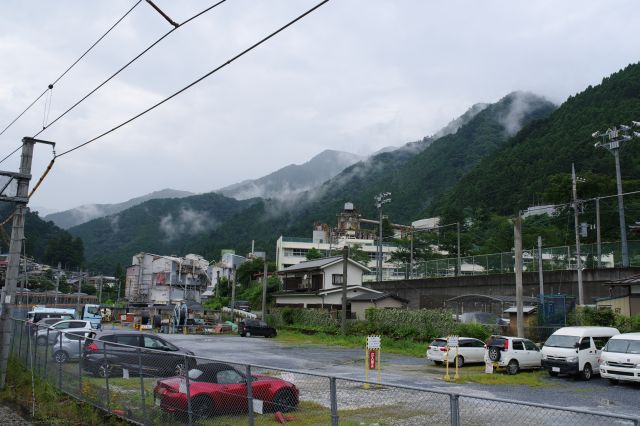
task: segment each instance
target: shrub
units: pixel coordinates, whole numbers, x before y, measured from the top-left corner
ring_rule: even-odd
[[[455,329],[455,333],[459,336],[469,337],[476,338],[480,340],[485,341],[490,335],[494,333],[493,327],[477,323],[473,322],[475,323],[458,324]]]

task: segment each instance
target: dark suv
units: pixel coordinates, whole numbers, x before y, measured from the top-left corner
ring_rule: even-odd
[[[155,376],[182,375],[185,371],[185,367],[192,368],[196,366],[195,358],[187,357],[185,366],[185,355],[193,356],[194,352],[182,349],[154,334],[121,330],[112,330],[101,332],[92,332],[85,341],[82,358],[83,368],[100,377],[108,377],[125,370],[130,370],[132,374],[139,374]]]
[[[272,327],[267,325],[266,321],[258,320],[248,319],[240,322],[238,328],[239,335],[243,337],[258,336],[263,336],[268,338],[273,337],[277,335],[276,329]]]

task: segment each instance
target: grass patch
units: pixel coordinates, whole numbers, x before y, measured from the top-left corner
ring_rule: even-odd
[[[325,333],[307,334],[298,331],[286,330],[280,329],[276,339],[284,343],[299,345],[314,344],[364,349],[366,342],[366,336],[334,335]],[[426,351],[426,344],[408,339],[399,339],[397,340],[382,336],[382,343],[383,352],[424,358]]]
[[[533,371],[523,371],[515,375],[509,375],[501,371],[496,371],[492,374],[487,374],[480,372],[470,372],[470,374],[461,375],[459,379],[454,382],[457,383],[475,383],[487,385],[523,385],[531,387],[550,387],[555,385],[547,380],[544,380],[548,375],[545,370],[535,370]],[[480,368],[484,371],[484,366]]]
[[[31,417],[32,399],[32,388],[31,371],[26,368],[15,357],[11,357],[7,371],[6,386],[4,390],[0,391],[0,400],[16,408],[25,417],[29,418],[35,423],[51,425],[60,425],[79,424],[93,426],[103,425],[112,426],[129,425],[129,423],[114,416],[109,415],[98,409],[78,401],[58,390],[50,383],[43,380],[36,375],[34,377],[35,399],[35,414]]]

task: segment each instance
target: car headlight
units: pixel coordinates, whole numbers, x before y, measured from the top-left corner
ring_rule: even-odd
[[[578,361],[578,357],[576,356],[572,357],[567,357],[566,361],[570,363],[574,363]]]

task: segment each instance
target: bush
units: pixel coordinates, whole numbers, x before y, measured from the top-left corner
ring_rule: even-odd
[[[386,335],[396,338],[411,338],[423,342],[429,341],[432,337],[439,337],[451,334],[455,331],[456,324],[452,312],[447,310],[437,310],[421,309],[417,310],[397,309],[381,309],[371,308],[366,310],[366,317],[369,331],[373,333]]]
[[[477,339],[484,341],[492,334],[496,331],[490,326],[477,323],[467,323],[465,324],[458,324],[455,329],[455,334],[459,336],[476,338]]]

